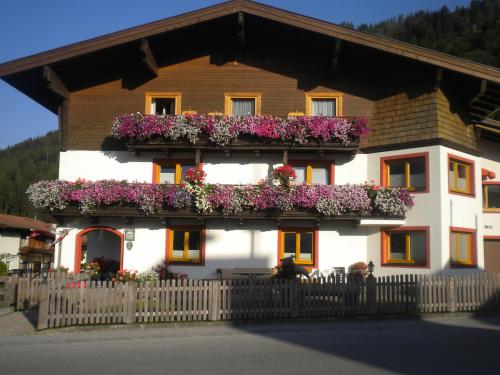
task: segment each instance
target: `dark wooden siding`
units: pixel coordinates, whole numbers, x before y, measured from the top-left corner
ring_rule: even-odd
[[[298,80],[291,74],[287,75],[240,63],[230,62],[222,65],[210,64],[210,57],[206,56],[162,68],[158,77],[132,90],[124,88],[122,80],[117,80],[72,93],[67,138],[67,149],[100,149],[111,132],[111,123],[114,116],[124,113],[143,112],[145,108],[145,92],[178,92],[182,94],[182,110],[190,109],[202,113],[217,111],[224,112],[224,92],[258,92],[262,94],[262,113],[284,116],[293,111],[305,111],[305,90],[298,87]],[[360,115],[370,117],[374,101],[344,92],[343,105],[343,115],[348,116]],[[328,87],[317,85],[318,77],[313,75],[308,78],[307,73],[301,80],[301,85],[309,86],[308,82],[315,83],[315,87],[307,92],[334,92],[345,91],[345,84],[341,85],[344,90],[335,90],[335,79],[328,81]]]

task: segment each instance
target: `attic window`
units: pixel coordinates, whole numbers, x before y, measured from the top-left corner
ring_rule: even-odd
[[[330,116],[328,117],[342,116],[342,96],[337,93],[316,93],[312,94],[308,93],[306,95],[306,114],[309,116]]]
[[[225,113],[228,115],[237,116],[256,115],[260,115],[260,110],[261,98],[260,94],[240,93],[235,94],[225,94]]]
[[[176,115],[181,113],[181,95],[179,94],[160,93],[156,94],[148,93],[150,94],[146,94],[146,108],[145,112],[148,114],[165,115]]]

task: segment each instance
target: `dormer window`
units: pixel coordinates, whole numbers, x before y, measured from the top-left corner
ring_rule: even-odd
[[[225,93],[225,114],[235,116],[257,115],[261,115],[261,95],[253,93],[237,93],[233,94],[229,93]]]
[[[337,93],[306,93],[306,114],[309,116],[327,116],[329,117],[342,116],[342,98],[341,94]]]
[[[177,93],[146,93],[146,105],[145,112],[146,114],[167,115],[176,115],[181,113],[181,95]]]

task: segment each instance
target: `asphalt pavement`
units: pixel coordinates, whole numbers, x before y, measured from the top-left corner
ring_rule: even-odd
[[[52,330],[26,335],[0,336],[0,374],[110,374],[148,374],[187,374],[220,375],[271,374],[275,375],[308,374],[419,374],[500,374],[499,356],[500,344],[500,316],[452,317],[409,320],[304,322],[261,324],[187,324],[175,327],[153,326],[139,326],[93,329]]]

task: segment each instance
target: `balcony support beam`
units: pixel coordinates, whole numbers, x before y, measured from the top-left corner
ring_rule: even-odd
[[[142,62],[146,68],[150,73],[156,77],[158,76],[158,66],[156,60],[148,42],[147,39],[143,38],[140,42],[140,48],[143,58],[142,57]]]
[[[43,68],[43,77],[47,85],[47,88],[53,93],[57,95],[63,99],[69,100],[70,96],[70,93],[66,86],[55,72],[50,66],[46,65]]]

